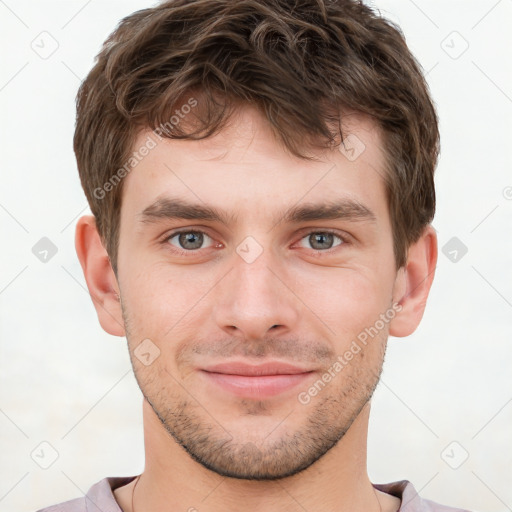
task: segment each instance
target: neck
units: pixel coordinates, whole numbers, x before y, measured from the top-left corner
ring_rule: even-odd
[[[144,400],[144,420],[146,467],[137,483],[134,498],[134,511],[147,510],[169,511],[178,510],[209,512],[234,512],[240,510],[241,503],[246,512],[302,512],[306,510],[336,510],[340,512],[378,512],[387,508],[381,505],[382,492],[376,493],[368,477],[366,466],[366,447],[370,404],[365,406],[348,431],[337,445],[307,469],[293,476],[271,481],[252,481],[223,477],[197,463],[174,440],[165,430],[148,403]]]

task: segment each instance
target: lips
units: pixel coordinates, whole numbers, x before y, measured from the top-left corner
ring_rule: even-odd
[[[241,362],[223,363],[202,368],[201,372],[208,381],[215,384],[222,389],[237,396],[259,399],[275,396],[290,390],[311,376],[314,371],[307,368],[303,368],[287,363],[274,361],[258,365],[251,365]]]
[[[234,375],[256,376],[277,375],[290,375],[303,373],[311,371],[307,369],[298,367],[287,363],[277,362],[269,362],[258,365],[250,365],[242,362],[224,363],[211,366],[204,368],[204,370],[210,372]]]

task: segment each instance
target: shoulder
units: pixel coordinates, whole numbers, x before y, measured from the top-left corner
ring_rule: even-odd
[[[407,480],[402,480],[385,484],[373,484],[376,489],[400,498],[401,502],[400,509],[396,512],[471,512],[469,510],[441,504],[424,498],[420,497],[418,493],[411,482]]]
[[[136,477],[107,477],[94,484],[88,491],[86,495],[81,497],[57,504],[39,510],[36,512],[89,512],[93,509],[98,509],[104,512],[122,512],[114,497],[113,490],[127,484]]]
[[[39,510],[36,512],[87,512],[86,505],[86,500],[85,495],[84,497],[71,500],[54,505]]]

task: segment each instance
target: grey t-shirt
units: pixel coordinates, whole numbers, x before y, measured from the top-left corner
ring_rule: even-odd
[[[111,477],[105,478],[92,486],[85,496],[39,510],[39,512],[123,512],[114,497],[113,490],[127,484],[136,477],[132,477]],[[421,498],[417,493],[411,482],[404,480],[394,482],[385,484],[372,484],[376,489],[397,497],[401,499],[401,504],[398,512],[470,512],[468,510],[445,506],[426,499]]]

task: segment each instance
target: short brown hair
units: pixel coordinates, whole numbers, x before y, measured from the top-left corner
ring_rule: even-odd
[[[426,225],[433,219],[435,208],[434,172],[439,152],[438,119],[420,66],[408,48],[400,28],[361,2],[353,0],[168,0],[154,7],[138,11],[123,19],[105,42],[92,69],[78,91],[74,147],[81,181],[104,245],[116,273],[122,191],[121,166],[126,162],[141,129],[165,126],[162,137],[199,140],[220,131],[238,104],[252,104],[265,115],[274,134],[293,155],[309,159],[301,150],[307,142],[321,148],[332,146],[335,137],[330,129],[333,111],[344,108],[370,115],[381,129],[386,159],[385,177],[397,269],[405,264],[409,245],[417,241]],[[168,123],[175,110],[191,92],[200,99],[193,130],[190,123]],[[115,176],[121,182],[111,183]]]

